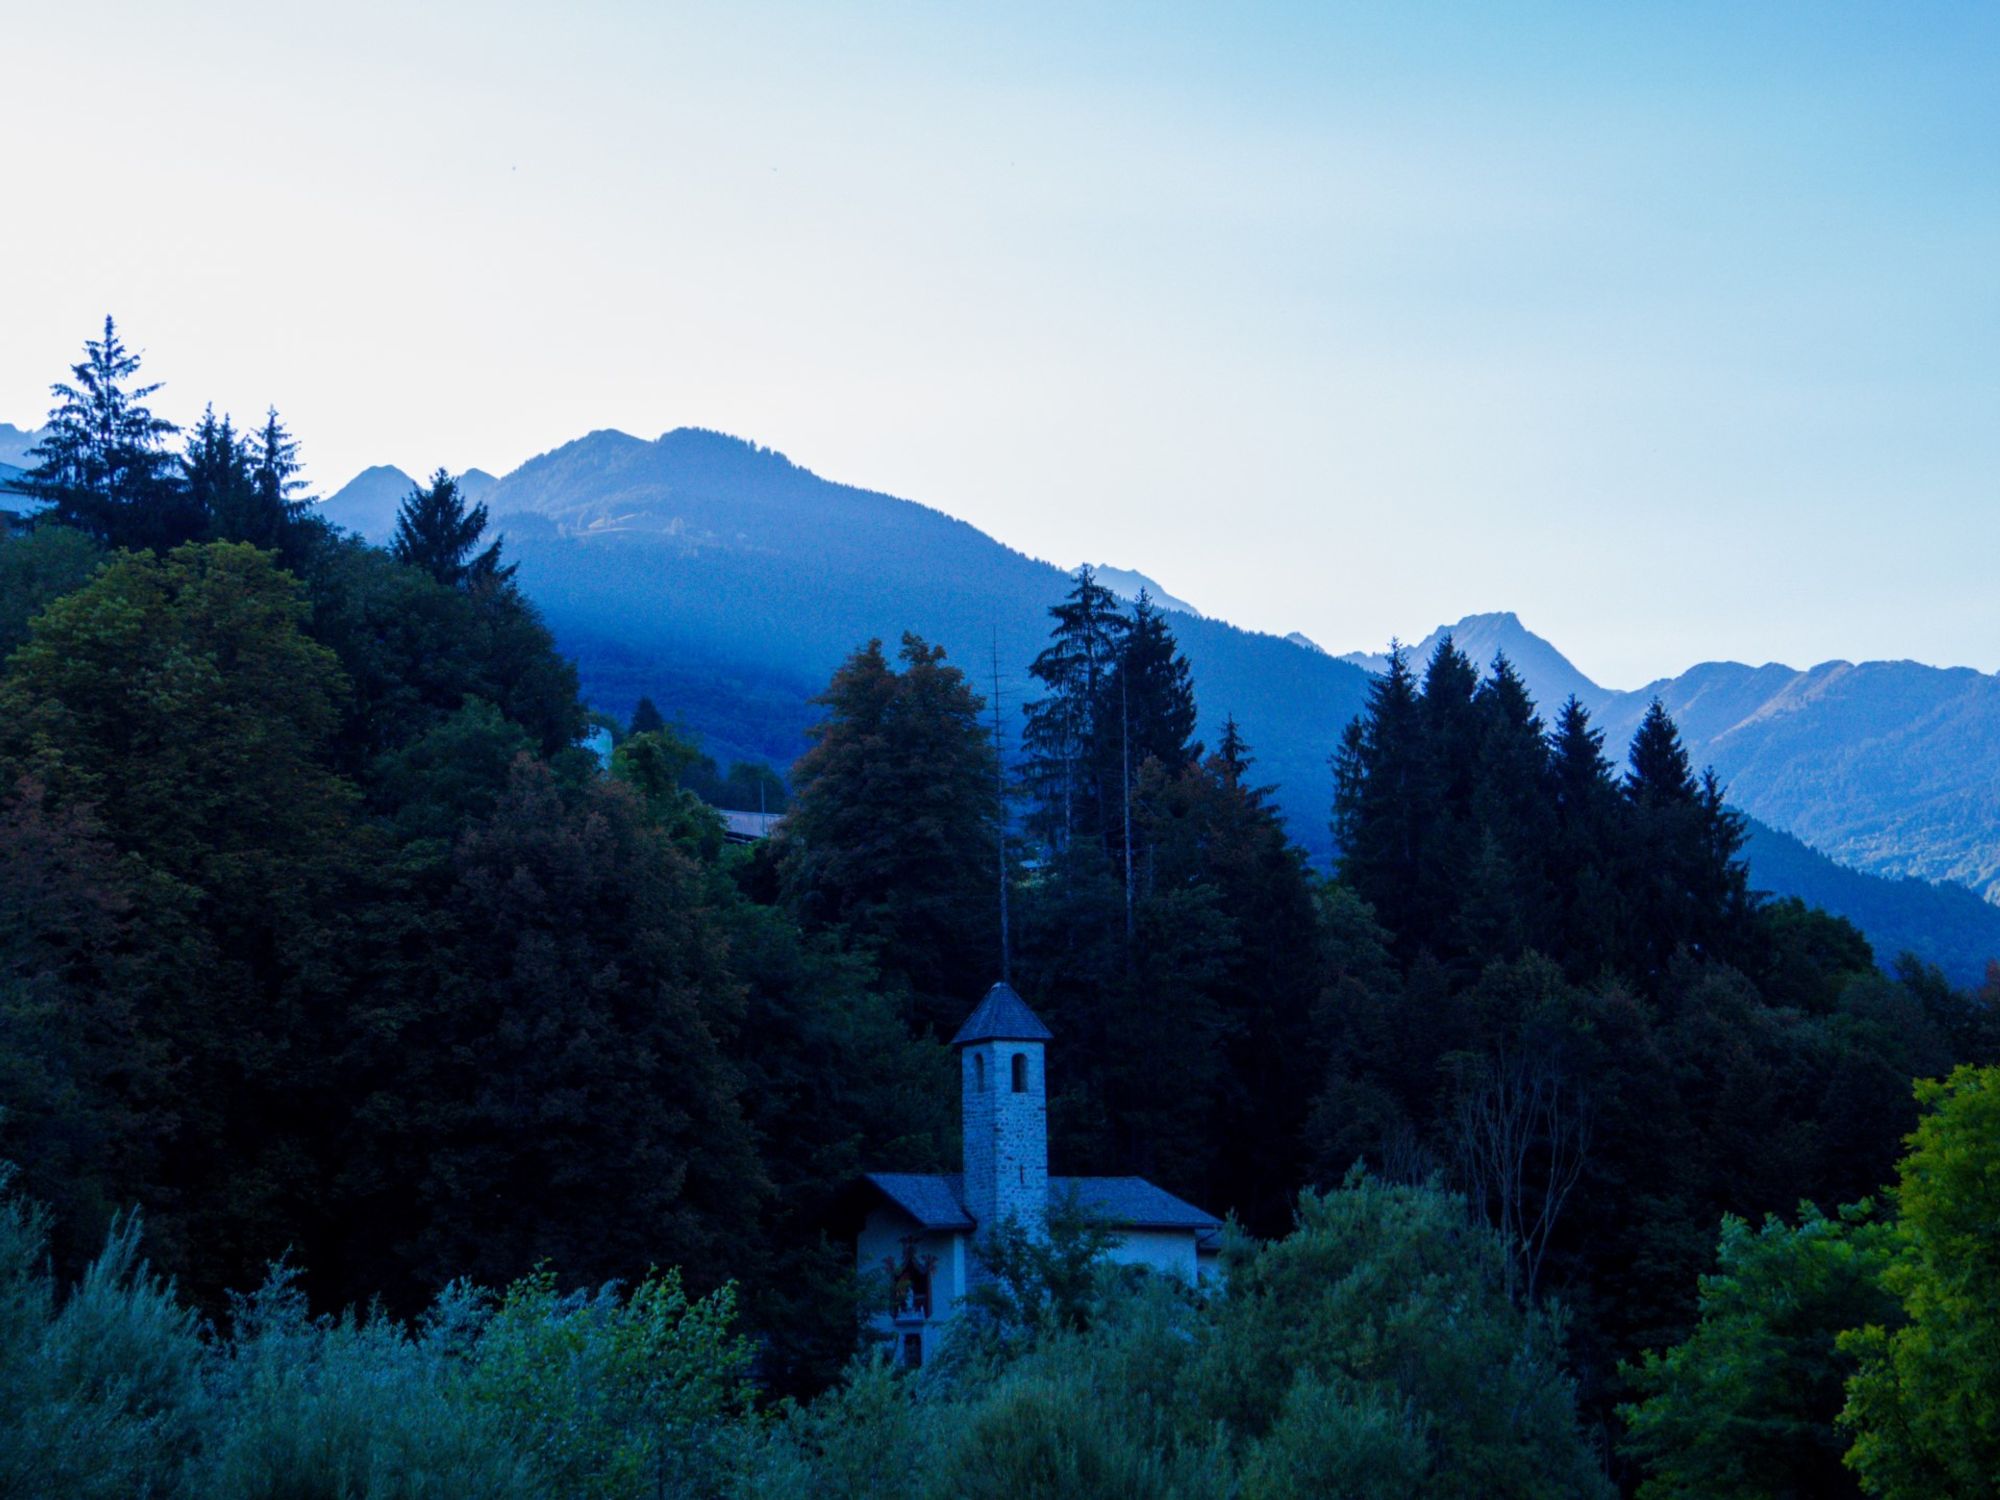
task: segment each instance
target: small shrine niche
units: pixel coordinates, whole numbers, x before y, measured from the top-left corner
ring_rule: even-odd
[[[938,1258],[934,1255],[919,1255],[920,1235],[903,1236],[901,1257],[888,1257],[884,1262],[891,1289],[891,1313],[896,1320],[929,1320],[933,1315],[932,1284]]]

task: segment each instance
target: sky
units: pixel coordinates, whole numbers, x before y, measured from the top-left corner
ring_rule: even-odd
[[[68,1],[0,13],[0,418],[28,426],[107,311],[144,356],[163,414],[284,412],[323,491],[372,463],[500,471],[591,430],[708,426],[755,440],[828,477],[934,504],[1034,556],[1137,567],[1210,614],[1346,651],[1474,613],[1510,608],[1606,686],[1633,687],[1698,662],[1901,658],[2000,669],[2000,7],[1985,5],[1087,5],[261,4]]]

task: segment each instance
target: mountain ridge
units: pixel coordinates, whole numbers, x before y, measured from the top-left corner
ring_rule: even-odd
[[[893,647],[906,627],[942,645],[983,694],[991,691],[996,648],[1007,738],[1016,738],[1027,663],[1046,638],[1047,610],[1070,585],[1066,570],[1018,551],[933,507],[821,478],[772,448],[704,429],[674,428],[652,441],[604,428],[532,458],[480,494],[597,706],[620,713],[649,694],[720,757],[787,763],[805,747],[811,700],[846,653],[873,636]],[[1509,611],[1491,611],[1449,627],[1483,662],[1505,649],[1549,718],[1568,688],[1590,707],[1616,761],[1655,693],[1674,714],[1698,764],[1715,763],[1735,804],[1807,853],[1767,841],[1753,876],[1777,861],[1796,885],[1815,858],[1867,878],[1912,875],[1973,885],[1994,852],[1981,838],[1978,787],[1959,762],[1925,795],[1875,806],[1882,785],[1897,790],[1894,749],[1934,729],[1941,698],[1985,695],[1990,681],[1974,671],[1889,663],[1827,663],[1802,673],[1780,664],[1705,663],[1635,691],[1602,689]],[[1242,723],[1295,838],[1319,861],[1330,856],[1328,757],[1368,691],[1368,672],[1297,641],[1177,613],[1174,626],[1194,667],[1203,734],[1212,743],[1225,713]],[[1975,744],[2000,742],[2000,700],[1959,705]],[[1849,889],[1848,905],[1901,908],[1911,903],[1876,890],[1865,901]],[[1854,722],[1828,743],[1827,718]],[[409,476],[379,467],[394,480],[399,502]]]

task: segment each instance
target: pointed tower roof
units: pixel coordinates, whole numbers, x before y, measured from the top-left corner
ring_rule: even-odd
[[[951,1044],[955,1047],[993,1040],[1046,1041],[1053,1035],[1014,990],[1004,982],[994,984],[954,1037]]]

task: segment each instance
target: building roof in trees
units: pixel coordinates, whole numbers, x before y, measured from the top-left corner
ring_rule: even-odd
[[[1048,1041],[1053,1035],[1015,991],[1004,981],[993,985],[953,1038],[953,1047],[994,1040]]]
[[[1083,1215],[1115,1228],[1167,1228],[1195,1230],[1205,1236],[1221,1228],[1222,1221],[1138,1176],[1049,1178],[1050,1210],[1060,1212],[1071,1205]],[[977,1226],[963,1204],[962,1174],[918,1174],[870,1173],[865,1180],[925,1229],[967,1231]]]

